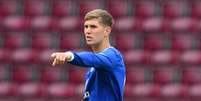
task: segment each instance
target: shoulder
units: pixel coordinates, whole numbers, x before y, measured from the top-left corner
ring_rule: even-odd
[[[117,70],[117,67],[125,67],[124,60],[122,54],[121,55],[120,50],[119,52],[116,48],[112,47],[110,48],[109,48],[105,50],[100,53],[101,54],[105,55],[111,62],[112,66],[112,68],[116,68]]]
[[[120,51],[118,51],[115,47],[112,47],[108,48],[99,53],[100,54],[102,54],[108,56],[110,58],[121,58],[122,60],[122,53],[121,55]]]

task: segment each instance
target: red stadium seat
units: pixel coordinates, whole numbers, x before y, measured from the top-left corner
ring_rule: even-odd
[[[173,20],[171,25],[172,31],[177,32],[196,32],[198,29],[198,25],[196,20],[195,19],[184,17],[186,18],[180,18]]]
[[[12,62],[14,64],[28,64],[37,63],[38,59],[38,54],[39,56],[38,52],[30,49],[19,49],[15,51],[14,51],[9,55],[11,55],[10,62]]]
[[[166,85],[162,87],[161,88],[161,97],[167,99],[177,99],[175,98],[180,99],[185,98],[189,98],[189,92],[187,86],[186,86],[179,84],[169,84],[171,85]]]
[[[34,69],[30,67],[26,66],[16,66],[12,68],[12,71],[11,78],[13,82],[21,84],[22,83],[31,82],[29,81],[34,81]]]
[[[19,96],[26,97],[30,98],[41,97],[47,96],[47,91],[46,93],[47,89],[44,84],[36,83],[29,82],[31,83],[27,83],[21,84],[22,85],[18,86],[18,90]]]
[[[60,82],[63,80],[64,80],[62,77],[62,72],[64,71],[63,68],[58,68],[60,67],[56,68],[58,67],[52,67],[51,66],[41,69],[40,76],[41,74],[40,78],[41,82],[45,83],[49,83]],[[66,80],[66,77],[64,77],[65,78]]]
[[[145,64],[150,60],[150,56],[149,52],[148,52],[141,50],[129,50],[129,51],[124,53],[124,57],[127,65],[131,65],[131,66],[135,64]]]
[[[142,2],[137,2],[136,5],[135,3],[133,8],[134,14],[135,16],[139,18],[148,18],[153,16],[156,15],[156,6],[153,2],[149,2],[148,0],[148,2],[144,1]]]
[[[26,18],[22,16],[8,16],[10,17],[5,17],[7,18],[3,19],[2,24],[3,29],[4,27],[4,30],[13,31],[26,31],[29,27],[29,20]]]
[[[196,84],[194,85],[189,87],[189,91],[191,99],[197,101],[199,101],[201,98],[201,85],[200,84]]]
[[[47,49],[45,50],[44,50],[39,53],[38,59],[37,63],[38,61],[38,64],[52,64],[53,59],[51,58],[51,54],[57,51],[53,49]]]
[[[52,15],[56,17],[60,17],[69,16],[71,13],[73,5],[71,1],[67,1],[62,0],[58,1],[53,1],[53,3],[51,11]]]
[[[158,17],[150,17],[146,19],[143,20],[139,18],[137,19],[136,17],[136,22],[134,24],[134,29],[138,29],[135,31],[142,31],[146,33],[151,33],[166,32],[171,32],[172,30],[171,23],[172,25],[172,20],[165,18],[164,18],[160,16]]]
[[[137,68],[135,68],[129,67],[131,68],[127,70],[127,80],[126,78],[127,83],[132,84],[142,84],[146,82],[145,71],[146,73],[145,69],[139,68],[141,69]]]
[[[48,94],[50,97],[65,98],[74,97],[78,97],[77,94],[78,92],[76,86],[72,84],[60,83],[55,83],[50,85],[49,85],[47,89]]]
[[[95,0],[97,1],[90,1],[80,2],[79,7],[79,13],[82,18],[88,11],[95,9],[100,8],[101,8],[101,4],[100,0]]]
[[[143,24],[145,20],[143,20],[139,18],[135,18],[137,17],[133,18],[134,22],[133,27],[133,31],[140,32],[144,31],[143,30]]]
[[[6,50],[5,48],[0,48],[0,63],[10,63],[10,58],[11,60],[10,52],[11,54],[10,50]]]
[[[60,44],[59,45],[61,46],[59,46],[61,50],[65,51],[68,50],[75,50],[81,47],[80,46],[81,42],[80,44],[81,40],[80,42],[81,35],[80,35],[76,33],[66,33],[68,34],[63,35],[65,34],[61,35],[60,40]]]
[[[158,98],[160,94],[160,86],[155,84],[140,84],[133,86],[133,87],[132,91],[133,90],[132,94],[133,92],[133,96],[135,96],[137,98]]]
[[[33,17],[36,16],[43,15],[47,14],[46,9],[47,9],[46,5],[49,3],[44,0],[26,0],[24,3],[24,15],[27,16]]]
[[[26,36],[22,34],[16,33],[7,33],[4,38],[4,43],[3,41],[4,45],[3,43],[5,49],[13,50],[16,49],[24,47],[25,43]]]
[[[164,65],[173,64],[177,64],[181,62],[180,59],[180,54],[177,52],[173,52],[165,50],[161,51],[157,51],[155,52],[151,55],[151,59],[150,59],[152,64],[159,65]]]
[[[70,67],[73,68],[69,70],[68,78],[69,77],[68,79],[70,83],[76,84],[80,84],[84,83],[85,79],[86,75],[85,77],[86,73],[86,69],[82,69],[79,67]]]
[[[166,33],[172,32],[172,30],[171,26],[172,20],[165,18],[163,18],[161,24],[162,22],[161,29],[162,32],[168,32]]]
[[[56,20],[58,19],[47,16],[37,16],[39,17],[35,17],[31,19],[30,24],[30,29],[34,31],[51,31],[58,30],[56,29],[58,25],[57,24]]]
[[[10,86],[9,84],[5,82],[1,82],[0,85],[0,90],[1,88],[0,95],[1,96],[5,96],[9,94]]]
[[[116,19],[115,22],[114,27],[114,31],[127,32],[129,32],[133,30],[134,25],[134,21],[133,17],[121,17],[123,18]]]
[[[16,86],[17,88],[16,84],[7,82],[0,82],[0,90],[1,88],[0,92],[0,96],[3,97],[16,96],[17,94],[17,93],[16,89],[17,91]]]
[[[115,18],[126,16],[128,15],[128,9],[129,5],[128,7],[128,1],[123,1],[125,2],[118,0],[120,1],[114,1],[110,0],[110,2],[109,0],[106,6],[109,13],[111,13],[111,15]]]
[[[197,67],[191,67],[184,69],[182,72],[181,78],[182,82],[182,83],[190,85],[196,84],[200,84],[201,82],[201,69]]]
[[[201,17],[201,11],[200,13],[201,6],[201,2],[199,1],[194,1],[196,2],[192,2],[191,5],[191,12],[190,10],[192,18],[195,18],[200,19]],[[190,4],[189,3],[189,5],[190,5]]]
[[[195,51],[197,50],[193,51],[188,51],[184,52],[181,56],[181,62],[184,64],[194,65],[199,64],[201,63],[201,52],[199,51]]]
[[[51,48],[52,42],[52,36],[49,34],[39,33],[37,33],[32,36],[32,41],[31,45],[33,49],[41,50],[45,50],[46,49]]]
[[[134,48],[135,40],[136,39],[135,36],[129,33],[122,33],[117,35],[116,34],[115,41],[115,46],[122,51],[127,51]]]
[[[127,83],[125,87],[125,89],[124,94],[126,98],[130,97],[128,98],[133,97],[132,90],[133,85],[129,83]]]
[[[58,23],[59,30],[63,32],[71,31],[75,31],[78,30],[81,25],[80,26],[80,21],[78,20],[81,20],[77,17],[73,16],[67,16],[69,17],[64,17],[59,20]]]
[[[172,1],[174,2],[167,2],[160,6],[162,6],[162,14],[165,18],[172,19],[183,16],[185,12],[186,10],[187,12],[186,8],[187,10],[185,3],[184,3],[180,1],[181,2],[177,1]]]
[[[7,1],[9,0],[1,0],[0,3],[0,16],[5,16],[3,17],[7,16],[14,15],[18,13],[18,5],[17,1],[11,0]]]
[[[175,33],[175,36],[174,34],[171,40],[172,42],[171,41],[171,46],[172,50],[179,51],[184,51],[190,49],[194,48],[193,47],[193,42],[194,38],[190,35],[186,35],[178,33]]]
[[[161,85],[165,84],[169,84],[172,83],[176,80],[176,76],[175,78],[177,71],[174,71],[176,70],[172,68],[168,68],[168,66],[166,67],[162,67],[158,69],[154,70],[153,74],[154,72],[153,76],[154,82],[158,84],[163,84]]]
[[[127,65],[130,65],[143,63],[144,57],[144,52],[141,50],[131,50],[129,51],[124,53],[124,57]]]
[[[164,41],[163,37],[156,35],[148,35],[144,37],[144,50],[154,51],[157,50],[165,48],[164,47],[164,45],[165,41],[164,43],[165,39]]]
[[[152,58],[152,63],[155,64],[167,64],[171,63],[172,59],[171,61],[172,57],[171,52],[169,51],[157,51],[152,54],[153,55]]]
[[[155,18],[151,18],[144,20],[142,27],[142,30],[146,32],[158,32],[162,31],[162,27],[163,23],[162,21],[164,21],[160,18],[154,17]]]

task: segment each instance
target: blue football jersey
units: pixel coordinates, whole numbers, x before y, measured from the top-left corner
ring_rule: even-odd
[[[85,86],[84,93],[84,100],[87,101],[123,101],[123,95],[126,78],[126,73],[125,66],[123,58],[121,54],[117,49],[113,47],[109,47],[98,53],[90,52],[72,52],[74,56],[73,60],[70,63],[74,65],[77,65],[83,67],[88,67],[89,69],[87,73]]]

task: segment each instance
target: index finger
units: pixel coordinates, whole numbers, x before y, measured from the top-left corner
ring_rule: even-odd
[[[56,60],[55,58],[52,64],[52,66],[55,66],[56,64]]]

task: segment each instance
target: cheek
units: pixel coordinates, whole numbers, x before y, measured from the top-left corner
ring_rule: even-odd
[[[104,38],[103,33],[98,33],[97,38],[98,41],[100,41]]]
[[[86,34],[86,29],[84,29],[84,34]]]

